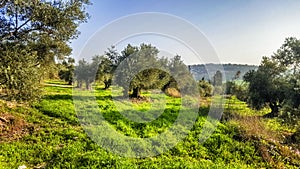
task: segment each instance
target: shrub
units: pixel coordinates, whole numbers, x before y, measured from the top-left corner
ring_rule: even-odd
[[[213,87],[209,82],[202,80],[201,79],[198,83],[199,90],[200,92],[200,96],[204,97],[208,97],[212,96],[213,91]]]
[[[6,95],[5,100],[28,101],[32,101],[38,99],[40,96],[39,88],[40,82],[40,75],[39,68],[37,65],[37,56],[35,52],[31,52],[27,47],[20,45],[14,45],[9,44],[0,46],[0,87]]]
[[[245,84],[237,84],[236,82],[232,81],[227,81],[226,83],[225,92],[226,94],[231,95],[235,95],[239,100],[243,101],[247,101],[248,95],[247,89],[247,85]]]

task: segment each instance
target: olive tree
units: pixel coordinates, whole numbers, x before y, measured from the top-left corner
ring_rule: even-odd
[[[31,87],[26,88],[27,84],[35,85],[40,79],[42,77],[34,73],[30,74],[26,74],[37,68],[40,73],[44,73],[48,71],[50,66],[55,64],[55,59],[62,59],[71,54],[71,49],[69,45],[70,40],[78,37],[79,33],[77,29],[80,24],[87,21],[88,15],[85,11],[86,5],[90,4],[88,0],[66,0],[68,1],[52,0],[43,1],[37,0],[16,0],[12,1],[1,1],[0,8],[0,47],[6,50],[0,52],[1,62],[0,64],[2,69],[0,77],[6,77],[12,80],[7,81],[2,79],[1,88],[13,91],[20,91],[18,92],[13,92],[16,98],[20,97],[23,100],[29,100],[33,98],[31,97],[26,98],[24,93],[22,95],[19,87],[23,85],[22,92],[27,92],[31,93],[34,92]],[[22,66],[14,66],[16,62],[12,60],[16,56],[23,57],[17,63],[24,65]],[[20,76],[17,80],[12,81],[21,71],[24,76]],[[29,63],[34,66],[25,66]],[[13,87],[8,83],[14,83]],[[20,53],[15,54],[15,51],[19,51]],[[16,69],[12,71],[9,69]],[[9,74],[4,72],[10,72]]]

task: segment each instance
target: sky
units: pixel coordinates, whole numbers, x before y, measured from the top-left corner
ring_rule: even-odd
[[[293,37],[300,38],[300,1],[296,0],[211,0],[204,1],[202,0],[98,0],[92,0],[93,5],[89,6],[87,10],[91,17],[88,22],[80,25],[79,30],[81,33],[79,37],[71,42],[71,46],[73,50],[72,56],[78,59],[103,54],[105,49],[102,47],[97,48],[97,44],[104,44],[103,41],[111,42],[105,38],[97,37],[102,30],[126,16],[130,16],[138,13],[151,12],[156,12],[178,17],[182,19],[199,30],[205,37],[215,51],[218,62],[214,59],[208,60],[213,57],[208,55],[206,59],[192,48],[188,45],[186,45],[176,38],[161,36],[157,34],[150,34],[132,35],[126,38],[120,39],[109,45],[116,45],[119,52],[129,43],[137,45],[143,42],[152,44],[162,51],[163,54],[173,55],[177,54],[181,55],[187,64],[197,64],[214,62],[259,65],[261,60],[262,56],[269,56],[279,48],[287,37]],[[123,25],[115,29],[111,28],[111,34],[117,34],[120,32],[126,32],[129,24],[135,23],[137,25],[147,24],[146,21],[141,20],[136,22],[124,22]],[[189,38],[184,42],[197,42],[196,36],[192,37],[187,35]],[[159,30],[160,27],[156,25],[149,26]],[[170,29],[177,26],[170,24]],[[161,22],[161,27],[166,23]]]

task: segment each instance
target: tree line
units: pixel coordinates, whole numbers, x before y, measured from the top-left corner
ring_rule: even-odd
[[[104,55],[98,55],[93,57],[91,63],[89,63],[83,59],[79,60],[78,64],[75,69],[75,78],[77,81],[77,87],[81,87],[84,81],[86,89],[90,89],[92,82],[100,82],[104,85],[104,89],[108,89],[112,84],[113,80],[117,86],[123,87],[123,94],[127,96],[129,91],[131,97],[137,98],[141,96],[141,90],[158,89],[165,91],[169,88],[173,88],[179,91],[180,90],[189,93],[192,87],[192,82],[193,80],[188,68],[183,62],[180,56],[177,55],[170,59],[163,57],[159,58],[158,56],[159,50],[150,44],[142,44],[139,46],[133,46],[129,43],[119,54],[114,46],[113,46],[106,51]]]

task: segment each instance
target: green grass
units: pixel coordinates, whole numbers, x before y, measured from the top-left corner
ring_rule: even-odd
[[[238,100],[235,96],[231,96],[231,97],[226,99],[225,101],[225,105],[224,106],[225,112],[238,113],[239,115],[246,116],[262,116],[270,112],[270,109],[268,108],[264,108],[261,110],[254,110],[249,107],[245,102]]]
[[[110,152],[106,150],[94,142],[84,131],[78,120],[74,107],[72,96],[72,88],[46,85],[44,88],[44,95],[43,99],[32,107],[25,107],[21,105],[11,108],[4,102],[0,103],[0,111],[12,114],[25,119],[27,123],[34,126],[34,130],[20,139],[2,142],[0,144],[0,168],[18,168],[18,166],[25,165],[29,168],[43,166],[46,168],[265,168],[271,165],[264,162],[253,142],[250,141],[240,140],[239,135],[238,126],[231,123],[219,123],[212,136],[203,143],[199,144],[199,137],[208,112],[208,107],[201,107],[196,121],[188,135],[173,148],[157,156],[142,158],[126,158]],[[176,98],[166,97],[166,104],[165,108],[157,119],[147,123],[138,123],[125,118],[117,109],[112,100],[110,91],[105,91],[98,88],[95,93],[100,112],[106,120],[118,133],[135,138],[148,138],[159,134],[169,129],[177,118],[180,107],[181,99]],[[141,117],[145,120],[154,118],[146,112],[152,108],[150,103],[134,103],[133,108],[145,114]],[[135,116],[129,112],[129,116]],[[54,84],[61,84],[59,81]],[[141,144],[141,149],[145,148]]]

